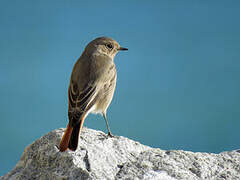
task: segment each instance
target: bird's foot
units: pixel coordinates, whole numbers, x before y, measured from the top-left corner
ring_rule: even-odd
[[[110,132],[108,132],[108,137],[113,138],[115,136]]]

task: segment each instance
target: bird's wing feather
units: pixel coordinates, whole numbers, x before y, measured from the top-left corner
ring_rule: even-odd
[[[69,104],[71,107],[72,108],[77,108],[81,110],[84,110],[92,98],[93,94],[94,95],[96,88],[96,87],[89,85],[87,85],[85,89],[83,91],[79,91],[78,86],[78,85],[72,82],[69,88],[68,96],[69,100]]]
[[[71,122],[72,126],[79,123],[80,120],[82,115],[83,115],[85,110],[93,98],[96,93],[96,87],[91,86],[87,86],[83,91],[79,91],[77,85],[78,84],[71,83],[69,87],[68,93],[69,109],[68,114],[69,112],[69,118]]]

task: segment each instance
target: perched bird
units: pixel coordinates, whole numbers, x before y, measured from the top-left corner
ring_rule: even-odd
[[[121,47],[115,40],[107,37],[101,37],[92,41],[86,46],[84,51],[74,66],[72,71],[70,83],[68,91],[68,112],[69,122],[62,138],[58,149],[62,152],[68,148],[73,151],[77,150],[79,136],[79,132],[81,131],[85,119],[89,113],[99,113],[103,115],[108,131],[108,136],[112,137],[112,135],[107,120],[106,112],[109,105],[113,97],[114,92],[116,84],[116,79],[117,75],[115,66],[114,62],[114,58],[118,51],[123,50],[129,50],[126,48]]]

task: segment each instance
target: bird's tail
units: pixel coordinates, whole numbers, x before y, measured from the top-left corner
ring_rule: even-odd
[[[73,129],[70,140],[68,146],[69,149],[73,151],[75,151],[77,149],[79,137],[79,134],[83,126],[84,120],[85,120],[85,116],[82,116],[79,123],[74,126]]]
[[[67,126],[67,127],[62,138],[59,146],[59,150],[62,152],[66,150],[67,150],[69,144],[70,138],[72,134],[73,128],[70,124],[70,122]]]
[[[79,119],[81,120],[76,124],[73,125],[69,123],[66,129],[59,146],[59,150],[62,152],[66,150],[68,148],[73,151],[75,151],[77,148],[78,144],[79,134],[83,126],[84,120],[85,120],[85,116],[83,116]]]
[[[69,149],[73,151],[75,151],[77,149],[79,136],[80,128],[80,124],[79,122],[76,126],[75,124],[75,128],[74,126],[73,129],[70,139],[68,146]]]

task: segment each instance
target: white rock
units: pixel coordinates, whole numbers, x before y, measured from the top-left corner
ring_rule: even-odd
[[[240,179],[240,151],[223,152],[219,154],[207,153],[196,153],[178,150],[166,151],[155,148],[151,148],[124,137],[119,137],[109,138],[102,132],[84,128],[80,135],[79,146],[76,152],[68,151],[60,153],[57,147],[63,134],[64,129],[55,130],[37,140],[26,148],[20,160],[14,168],[7,174],[1,178],[2,180],[9,179],[19,179],[23,180],[42,179],[49,179],[58,180],[66,179],[71,180],[84,179],[98,179],[103,180],[120,179],[139,180],[137,179],[152,180],[185,180],[216,179],[221,180],[228,179],[235,180]]]

